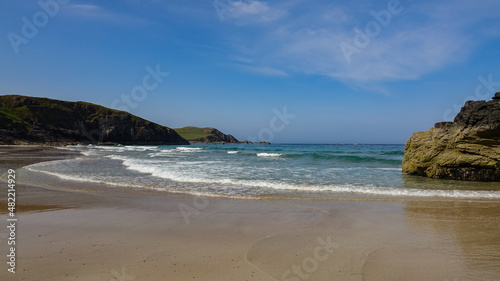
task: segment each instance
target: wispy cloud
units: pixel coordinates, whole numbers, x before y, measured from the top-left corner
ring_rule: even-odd
[[[92,20],[103,21],[114,24],[119,25],[140,25],[149,24],[149,20],[133,15],[122,14],[117,12],[106,9],[105,7],[91,4],[70,4],[64,9],[63,13],[69,16],[73,19],[79,19]]]
[[[241,69],[252,73],[260,75],[267,76],[284,77],[289,76],[287,73],[281,70],[269,67],[265,67],[247,66],[240,66]]]
[[[94,11],[99,10],[99,7],[95,5],[87,4],[75,4],[68,6],[74,9],[87,12],[88,11]]]
[[[499,27],[484,22],[493,18],[500,7],[500,2],[491,0],[477,1],[455,1],[442,2],[434,1],[420,3],[405,1],[401,1],[402,13],[392,16],[390,24],[382,29],[379,35],[371,39],[370,44],[354,55],[349,63],[338,45],[343,42],[354,45],[355,28],[363,29],[367,23],[375,19],[370,15],[371,8],[364,10],[361,6],[335,5],[329,4],[328,9],[321,5],[297,12],[298,7],[291,7],[287,10],[278,9],[279,13],[275,12],[264,3],[259,1],[247,2],[241,5],[239,10],[231,14],[233,21],[250,22],[244,17],[253,17],[256,22],[265,22],[265,19],[274,19],[267,22],[254,34],[250,34],[247,41],[241,41],[241,35],[237,35],[240,46],[235,49],[236,55],[249,58],[255,68],[266,67],[288,73],[300,73],[324,75],[349,83],[368,83],[416,79],[451,65],[465,61],[475,48],[493,36],[498,36]],[[385,3],[374,8],[376,12],[387,7]],[[253,46],[251,52],[240,52],[248,49]],[[472,28],[479,32],[471,32]]]
[[[272,7],[268,4],[266,2],[254,0],[250,0],[246,1],[230,1],[228,10],[226,11],[225,18],[238,24],[251,24],[266,23],[275,21],[287,15],[287,12],[281,9]]]

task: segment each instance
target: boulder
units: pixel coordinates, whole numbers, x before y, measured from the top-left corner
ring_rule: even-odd
[[[408,174],[439,178],[473,181],[500,181],[500,93],[496,93],[492,101],[468,101],[455,118],[453,122],[444,122],[438,123],[428,131],[414,133],[406,143],[403,161],[403,172]]]

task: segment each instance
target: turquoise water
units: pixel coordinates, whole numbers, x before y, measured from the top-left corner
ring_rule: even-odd
[[[50,174],[64,179],[104,183],[120,187],[130,187],[199,195],[244,198],[315,198],[322,199],[362,197],[437,197],[460,198],[500,198],[500,192],[496,190],[498,183],[467,183],[455,181],[426,179],[402,174],[401,167],[404,150],[404,145],[203,145],[181,146],[126,146],[122,147],[92,146],[72,146],[64,148],[82,152],[83,156],[75,159],[42,163],[29,166],[29,170]]]

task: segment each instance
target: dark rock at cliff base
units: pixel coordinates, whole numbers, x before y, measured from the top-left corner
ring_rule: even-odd
[[[190,143],[177,134],[174,130],[143,119],[126,112],[111,109],[101,106],[85,102],[72,102],[43,98],[14,95],[0,96],[0,144],[41,144],[56,145],[86,143],[117,144],[146,144],[151,145],[174,144],[188,144]]]
[[[247,144],[262,145],[268,145],[272,143],[265,141],[257,142],[253,142],[246,140],[242,142],[239,143],[243,144]]]
[[[417,132],[406,142],[403,164],[403,172],[410,174],[425,176],[433,178],[442,178],[472,181],[500,181],[500,93],[497,93],[492,101],[468,101],[455,118],[453,122],[444,122],[438,123],[429,131]]]

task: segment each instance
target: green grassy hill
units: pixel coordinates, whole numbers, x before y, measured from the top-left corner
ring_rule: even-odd
[[[238,143],[239,141],[231,135],[227,135],[214,128],[207,127],[203,128],[189,126],[186,127],[174,129],[177,133],[185,139],[191,142],[208,143]]]
[[[174,130],[185,139],[190,141],[193,140],[199,139],[203,139],[209,136],[214,135],[210,132],[215,128],[202,128],[189,126],[187,127],[180,128],[174,129]]]

